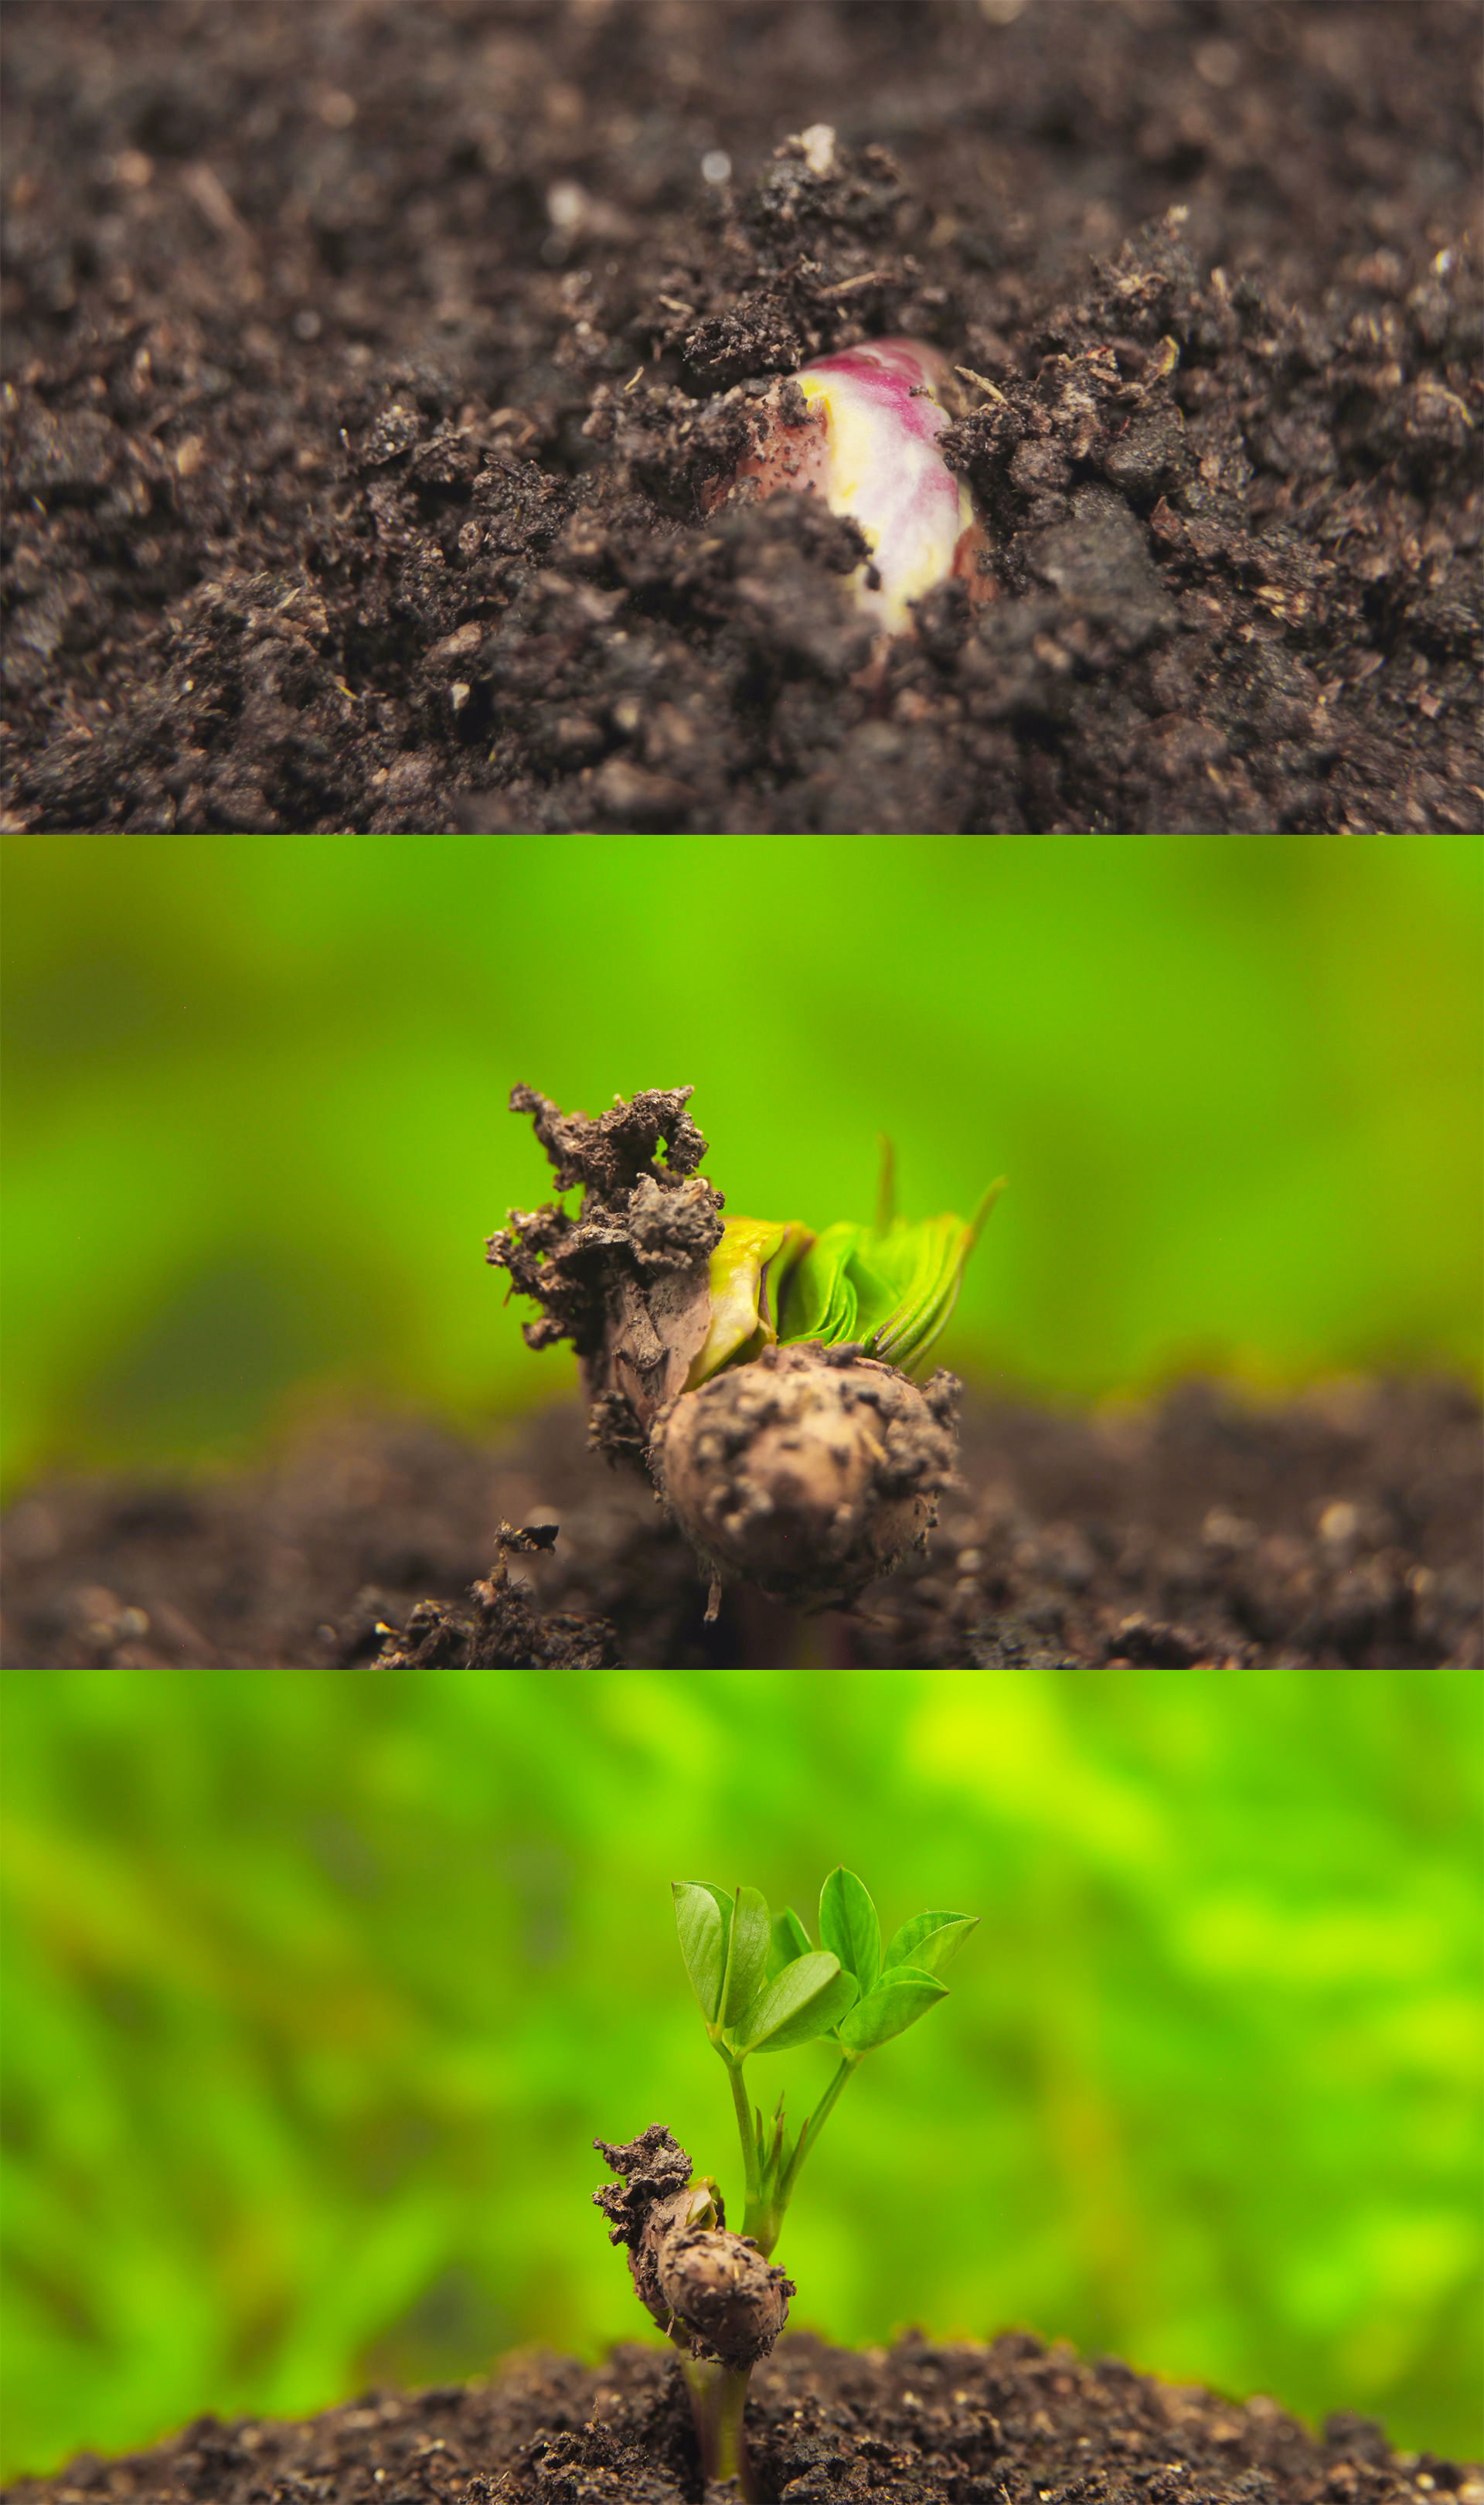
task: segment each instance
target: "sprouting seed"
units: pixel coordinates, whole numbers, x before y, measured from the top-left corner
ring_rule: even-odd
[[[532,1112],[562,1189],[582,1185],[580,1218],[553,1206],[510,1216],[510,1228],[489,1239],[488,1257],[543,1309],[525,1333],[534,1348],[571,1338],[581,1360],[594,1443],[613,1458],[642,1463],[708,1578],[712,1618],[726,1578],[805,1608],[844,1606],[926,1542],[953,1467],[957,1381],[944,1370],[915,1382],[952,1309],[968,1255],[1000,1186],[993,1184],[970,1222],[950,1214],[910,1223],[895,1215],[888,1148],[874,1224],[840,1222],[816,1233],[799,1221],[722,1217],[722,1197],[698,1172],[707,1145],[684,1109],[691,1089],[642,1091],[593,1121],[523,1087],[512,1091],[511,1110]]]
[[[660,1415],[650,1440],[650,1463],[663,1499],[709,1572],[708,1620],[715,1616],[728,1574],[806,1605],[846,1602],[925,1541],[952,1462],[953,1378],[939,1373],[921,1393],[915,1384],[955,1303],[965,1263],[1003,1182],[991,1185],[970,1222],[949,1214],[910,1223],[893,1212],[891,1150],[887,1148],[876,1223],[839,1222],[816,1235],[797,1222],[728,1218],[709,1257],[710,1323],[678,1397]]]
[[[802,423],[783,415],[781,388],[770,396],[767,430],[760,443],[711,494],[712,507],[747,479],[765,496],[783,490],[820,495],[832,512],[855,519],[869,543],[871,558],[850,578],[860,606],[886,636],[911,628],[911,605],[954,576],[963,579],[972,600],[992,597],[994,584],[980,563],[987,545],[968,486],[948,468],[936,441],[950,418],[942,397],[949,363],[932,344],[893,335],[819,357],[791,378],[808,406]]]

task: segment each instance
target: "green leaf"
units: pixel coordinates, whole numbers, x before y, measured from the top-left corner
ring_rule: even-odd
[[[933,1976],[908,1965],[890,1969],[873,1992],[850,2009],[838,2028],[839,2040],[846,2049],[863,2053],[880,2044],[907,2029],[947,1993],[947,1989]]]
[[[907,1964],[933,1974],[943,1969],[981,1919],[945,1911],[927,1911],[908,1920],[896,1932],[886,1950],[883,1965],[886,1970]]]
[[[707,2024],[715,2021],[725,1964],[724,1925],[713,1888],[704,1883],[673,1883],[680,1945],[688,1973]]]
[[[856,1875],[841,1865],[829,1874],[821,1892],[819,1912],[821,1942],[839,1958],[842,1967],[855,1978],[863,1996],[872,1993],[882,1964],[880,1924],[871,1896]]]
[[[761,1992],[736,2031],[735,2052],[743,2057],[753,2052],[780,2051],[811,2040],[831,2029],[857,1997],[855,1979],[844,1973],[836,1957],[828,1951],[811,1951],[787,1964]]]
[[[729,1951],[734,1906],[734,1892],[723,1888],[713,1883],[704,1882],[700,1883],[714,1900],[719,1913],[722,1928],[722,1944],[721,1964],[723,1975]]]
[[[766,1900],[758,1889],[740,1886],[736,1893],[718,2008],[723,2028],[734,2029],[764,1988],[772,1926]]]
[[[791,1907],[773,1918],[772,1936],[767,1964],[767,1980],[773,1981],[785,1965],[811,1951],[811,1944],[805,1925]]]

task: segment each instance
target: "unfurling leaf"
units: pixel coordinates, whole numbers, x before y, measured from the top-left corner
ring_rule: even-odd
[[[777,1306],[777,1337],[783,1345],[811,1340],[827,1345],[859,1340],[867,1353],[915,1375],[925,1372],[931,1351],[953,1310],[966,1262],[1002,1183],[992,1184],[968,1224],[950,1215],[913,1222],[895,1217],[872,1227],[843,1220],[823,1230],[804,1251],[781,1281]]]
[[[767,1964],[767,1980],[771,1982],[788,1963],[811,1952],[811,1943],[805,1925],[792,1908],[786,1908],[773,1919],[772,1935]]]
[[[780,2051],[810,2041],[829,2030],[859,1996],[854,1979],[844,1973],[836,1957],[828,1951],[811,1951],[784,1967],[763,1990],[734,2032],[735,2054],[740,2059],[752,2053]]]
[[[914,1376],[925,1372],[930,1352],[952,1312],[966,1261],[1002,1183],[994,1183],[968,1223],[950,1215],[910,1223],[891,1215],[889,1192],[884,1191],[877,1226],[841,1220],[816,1235],[799,1222],[728,1217],[710,1262],[711,1316],[707,1339],[691,1364],[685,1388],[694,1390],[724,1368],[749,1362],[771,1345],[861,1343],[866,1353]]]
[[[841,1865],[829,1874],[821,1892],[819,1915],[822,1945],[836,1954],[843,1968],[856,1979],[862,1996],[870,1994],[877,1981],[881,1964],[881,1936],[879,1919],[871,1896],[856,1875]]]
[[[940,1972],[962,1945],[981,1918],[943,1911],[927,1911],[908,1920],[895,1933],[885,1952],[883,1969],[909,1965],[930,1973]]]
[[[947,1993],[947,1988],[929,1974],[910,1966],[890,1967],[875,1990],[847,2012],[838,2028],[840,2043],[848,2050],[865,2053],[906,2029]]]
[[[685,1389],[694,1389],[729,1363],[748,1361],[777,1341],[778,1300],[784,1279],[815,1238],[800,1221],[758,1221],[744,1217],[722,1220],[722,1237],[709,1257],[710,1319],[706,1340],[691,1361]]]
[[[687,1970],[707,2024],[715,2021],[725,1962],[724,1923],[712,1888],[702,1883],[673,1883],[680,1944]]]

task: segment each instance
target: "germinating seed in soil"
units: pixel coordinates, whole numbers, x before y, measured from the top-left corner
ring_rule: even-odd
[[[561,1192],[581,1185],[582,1205],[575,1220],[560,1202],[520,1213],[487,1243],[487,1255],[541,1311],[523,1330],[533,1351],[570,1339],[591,1405],[590,1442],[619,1466],[644,1467],[710,1582],[707,1618],[714,1621],[728,1578],[810,1608],[847,1604],[910,1554],[922,1554],[954,1467],[957,1381],[942,1369],[915,1383],[955,1301],[964,1264],[1000,1186],[992,1185],[968,1224],[949,1215],[914,1225],[897,1216],[889,1151],[874,1227],[842,1222],[817,1234],[801,1224],[721,1215],[725,1197],[697,1171],[707,1148],[687,1109],[691,1088],[644,1090],[593,1120],[518,1084],[510,1110],[531,1114]]]
[[[1477,230],[1479,16],[1469,0],[920,0],[910,10],[828,0],[481,0],[431,10],[195,8],[187,0],[14,0],[5,14],[6,812],[18,829],[315,831],[1465,831],[1484,825],[1477,685],[1484,370]]]

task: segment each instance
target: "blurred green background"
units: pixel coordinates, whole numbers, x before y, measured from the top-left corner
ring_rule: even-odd
[[[814,1923],[818,1885],[837,1856],[865,1876],[888,1928],[925,1904],[983,1913],[941,2007],[865,2064],[807,2168],[779,2254],[800,2285],[794,2321],[858,2344],[906,2323],[979,2338],[1015,2323],[1317,2416],[1338,2407],[1383,2414],[1398,2441],[1462,2454],[1479,2449],[1478,1679],[1447,1672],[1035,1674],[9,1674],[5,1679],[6,2443],[12,2467],[45,2468],[74,2446],[132,2447],[207,2409],[307,2413],[381,2380],[441,2380],[480,2370],[512,2342],[577,2348],[650,2332],[588,2197],[604,2171],[589,2143],[664,2120],[733,2194],[739,2171],[730,2100],[683,1975],[667,1888],[673,1875],[751,1881]],[[756,2087],[811,2099],[830,2066],[818,2046],[751,2065]]]
[[[1482,846],[1473,838],[227,838],[17,836],[5,856],[4,999],[8,1158],[5,1464],[10,1485],[46,1466],[229,1460],[312,1398],[369,1394],[472,1420],[545,1398],[573,1380],[567,1351],[530,1357],[481,1238],[547,1193],[547,1164],[504,1102],[517,1078],[591,1112],[638,1086],[694,1083],[696,1112],[732,1212],[824,1222],[872,1214],[879,1130],[895,1137],[903,1212],[968,1211],[995,1173],[1012,1181],[975,1257],[943,1358],[967,1372],[1073,1398],[1129,1391],[1198,1363],[1264,1383],[1392,1362],[1479,1365]]]

